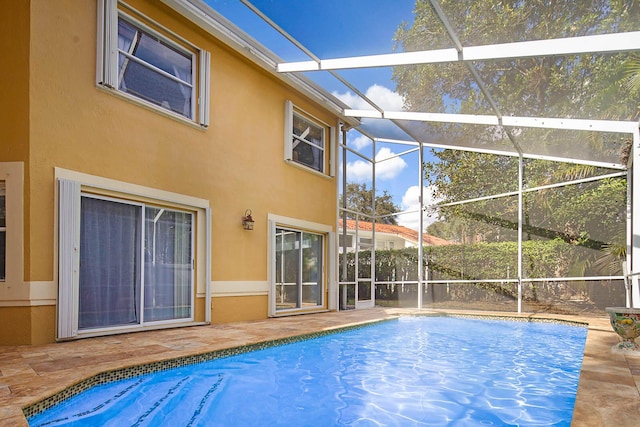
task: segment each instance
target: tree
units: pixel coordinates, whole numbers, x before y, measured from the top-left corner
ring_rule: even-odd
[[[638,59],[627,54],[585,54],[482,61],[472,65],[503,115],[638,120]],[[463,46],[535,40],[637,30],[637,23],[640,19],[640,3],[618,0],[596,0],[587,2],[528,0],[504,0],[499,2],[440,0]],[[611,243],[599,237],[614,234],[624,220],[624,178],[549,189],[526,194],[524,217],[525,239],[557,239],[595,249],[605,248]],[[393,72],[398,92],[405,98],[406,108],[411,111],[452,112],[471,114],[492,114],[493,107],[473,75],[463,63],[446,63],[396,67]],[[434,150],[433,154],[438,160],[427,164],[426,178],[435,190],[434,196],[445,203],[517,191],[517,158],[452,150]],[[449,239],[469,242],[474,240],[499,241],[515,239],[518,221],[517,197],[505,195],[499,198],[443,207],[439,213],[445,224],[430,228]],[[512,136],[522,145],[535,143],[551,155],[570,155],[573,149],[590,150],[618,157],[623,164],[629,148],[629,139],[610,134],[512,128]],[[396,33],[397,48],[404,51],[429,50],[453,47],[452,42],[428,0],[416,0],[413,24],[403,24]],[[493,147],[510,142],[505,130],[499,127],[430,123],[419,125],[431,138],[466,146]],[[602,168],[528,159],[525,164],[525,189],[611,172]]]
[[[372,215],[373,189],[368,188],[366,184],[352,183],[348,183],[346,187],[346,208],[351,211],[362,213],[370,216]],[[375,210],[376,222],[393,225],[397,225],[397,218],[392,215],[400,211],[399,207],[394,203],[391,195],[385,190],[381,196],[375,196]],[[348,213],[348,217],[352,217],[352,213]],[[342,200],[342,194],[339,199]]]
[[[544,56],[482,61],[472,65],[502,115],[607,119],[636,121],[639,116],[637,92],[638,60],[627,53]],[[637,23],[640,19],[640,1],[598,0],[584,2],[569,0],[505,0],[498,2],[479,0],[441,0],[441,4],[463,45],[477,45],[535,40],[637,30]],[[463,64],[456,62],[395,67],[393,73],[398,92],[405,98],[406,108],[411,111],[452,112],[471,114],[493,114],[493,105],[484,94],[474,75]],[[624,155],[628,140],[615,135],[540,129],[512,129],[511,135],[522,145],[535,144],[549,156],[570,155],[577,148],[583,152],[588,148],[620,157]],[[428,0],[416,0],[414,25],[403,24],[395,33],[397,48],[406,51],[441,49],[454,46]],[[511,144],[504,129],[498,127],[431,123],[416,127],[415,132],[425,132],[428,138],[466,146],[491,147]]]
[[[475,65],[479,75],[504,115],[556,117],[594,117],[594,113],[610,110],[615,106],[619,107],[618,119],[631,120],[637,117],[637,100],[629,97],[626,89],[620,83],[625,73],[623,65],[629,54],[589,54],[522,58],[486,61]],[[441,0],[441,6],[447,13],[463,45],[478,45],[596,34],[637,30],[637,22],[640,17],[640,3],[618,0],[596,0],[578,3],[574,0],[504,0],[499,2],[480,0]],[[475,114],[491,113],[491,106],[467,68],[459,63],[418,65],[394,68],[393,75],[399,93],[405,97],[409,109],[433,112],[457,112]],[[439,49],[454,46],[428,0],[416,0],[414,25],[401,25],[395,36],[398,48],[407,51]]]

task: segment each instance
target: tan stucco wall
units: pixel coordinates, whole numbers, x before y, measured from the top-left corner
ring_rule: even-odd
[[[29,157],[29,58],[30,3],[26,1],[3,2],[0,17],[0,51],[2,51],[5,65],[0,76],[0,93],[4,99],[0,103],[0,162],[21,162],[28,165]],[[0,343],[17,344],[32,343],[31,328],[32,322],[31,307],[0,307]],[[25,261],[23,270],[18,272],[19,277],[12,277],[12,282],[0,282],[0,291],[5,291],[7,287],[22,286],[22,278],[27,275]],[[25,220],[21,234],[28,237],[29,229]],[[9,246],[7,250],[13,250]]]
[[[4,100],[0,103],[0,122],[2,126],[2,137],[0,141],[0,161],[26,161],[28,154],[28,131],[29,119],[28,108],[29,104],[28,87],[29,65],[29,1],[13,1],[11,2],[3,2],[0,17],[0,48],[3,53],[3,70],[0,74],[0,92]]]
[[[56,306],[35,306],[31,307],[30,314],[32,327],[31,332],[31,344],[41,344],[51,342],[51,338],[55,337],[56,323]]]
[[[267,296],[257,295],[253,296],[217,297],[212,299],[212,323],[224,323],[238,321],[257,320],[266,318],[268,313],[267,306]]]
[[[0,321],[2,325],[0,329],[0,345],[10,345],[41,344],[51,342],[55,334],[55,306],[33,306],[31,307],[0,307]]]
[[[0,16],[0,48],[6,64],[0,76],[0,93],[4,99],[0,104],[0,125],[2,129],[0,136],[0,162],[29,162],[29,58],[30,48],[29,44],[30,18],[29,14],[30,8],[29,2],[25,1],[4,2]],[[28,225],[25,220],[24,234],[29,235]]]
[[[32,0],[31,5],[31,59],[19,58],[24,69],[28,63],[30,91],[27,98],[24,80],[20,80],[12,90],[28,120],[28,133],[22,124],[11,131],[12,143],[23,157],[27,151],[20,141],[29,140],[25,190],[25,260],[26,280],[47,282],[57,280],[54,208],[54,168],[61,168],[209,200],[212,214],[212,281],[267,281],[267,214],[271,213],[331,225],[335,223],[336,184],[334,179],[324,178],[285,163],[283,159],[284,103],[288,99],[327,123],[335,124],[336,118],[289,89],[274,77],[254,66],[205,34],[157,1],[133,0],[127,2],[200,47],[211,52],[210,127],[204,131],[122,99],[96,87],[96,2],[89,0]],[[217,299],[211,314],[216,321],[228,321],[267,315],[266,296]],[[30,316],[35,325],[52,341],[54,337],[50,314]],[[256,221],[254,232],[243,231],[240,217],[250,208]],[[12,6],[17,14],[25,14],[26,6]],[[3,46],[11,44],[4,30]],[[7,318],[0,310],[0,322]],[[27,1],[7,3],[24,5]],[[11,42],[24,37],[11,37]],[[0,148],[3,161],[6,153]]]
[[[4,345],[12,345],[31,344],[31,314],[30,316],[31,307],[2,307],[0,310],[0,321],[2,321],[2,326],[0,329],[0,342]]]

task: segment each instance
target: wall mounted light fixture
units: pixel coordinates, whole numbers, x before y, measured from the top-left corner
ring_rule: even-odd
[[[251,214],[252,214],[251,209],[246,209],[245,214],[242,219],[242,224],[244,229],[247,230],[253,230],[254,225],[254,221]]]

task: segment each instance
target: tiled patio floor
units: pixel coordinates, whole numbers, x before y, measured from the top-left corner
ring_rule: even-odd
[[[34,346],[0,346],[0,426],[27,426],[21,409],[100,372],[174,358],[320,331],[407,314],[417,314],[418,310],[376,308],[336,313],[326,313],[238,323],[203,326],[93,338],[69,342]],[[589,329],[572,425],[580,427],[601,426],[640,426],[640,358],[614,354],[609,350],[618,340],[617,335],[612,331],[607,318],[577,318],[573,316],[494,313],[500,315],[563,319],[589,323]],[[430,309],[420,313],[434,313]],[[476,314],[492,314],[484,312]]]

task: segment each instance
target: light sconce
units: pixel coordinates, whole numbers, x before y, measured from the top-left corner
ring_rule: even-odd
[[[245,214],[242,219],[242,224],[244,229],[247,230],[253,230],[254,225],[254,221],[251,214],[252,213],[250,209],[245,210]]]

